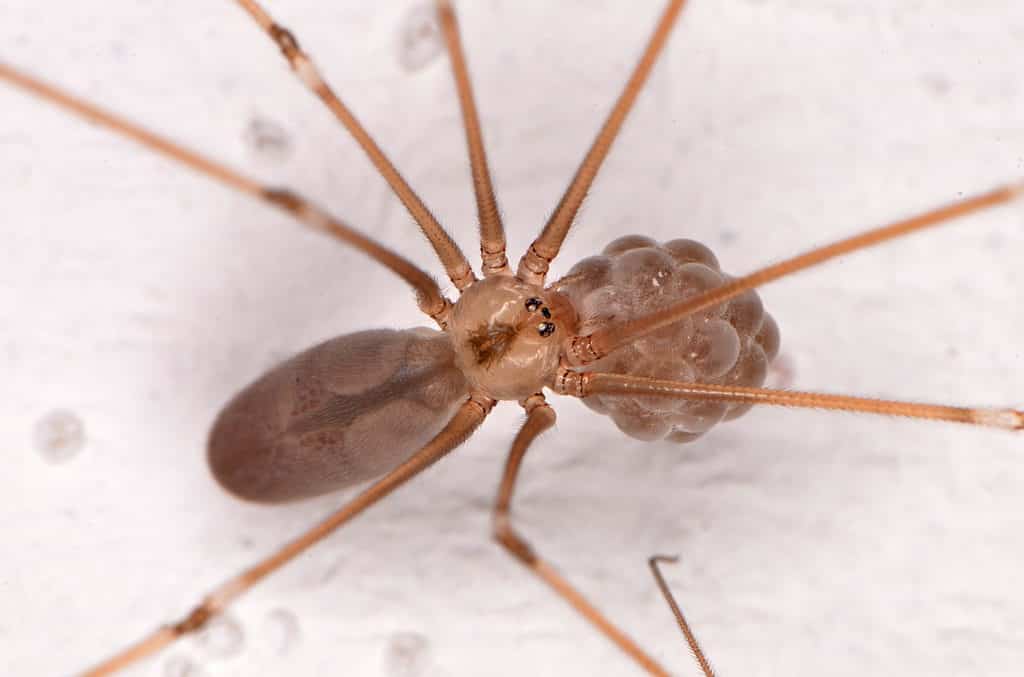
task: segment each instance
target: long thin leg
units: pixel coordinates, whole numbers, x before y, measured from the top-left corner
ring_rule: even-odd
[[[507,459],[493,513],[493,537],[512,555],[533,572],[603,634],[618,646],[650,674],[668,677],[669,673],[610,621],[562,577],[552,565],[539,557],[528,542],[512,528],[510,516],[510,505],[522,460],[533,440],[555,423],[555,412],[544,400],[543,394],[538,393],[521,402],[528,415],[513,444]]]
[[[426,236],[444,266],[449,277],[459,290],[466,288],[476,279],[466,258],[459,248],[352,113],[336,95],[322,77],[314,63],[302,49],[293,34],[275,22],[271,16],[254,0],[236,0],[278,46],[293,70],[302,82],[324,102],[364,150],[371,161],[388,183]]]
[[[665,580],[659,568],[659,563],[674,563],[678,561],[678,557],[656,555],[649,558],[648,563],[657,584],[672,612],[680,628],[693,655],[702,671],[706,677],[714,677],[714,672],[684,616]]]
[[[158,651],[183,635],[197,631],[257,583],[330,534],[444,456],[469,438],[494,406],[495,401],[483,395],[473,394],[456,413],[443,430],[415,454],[343,507],[302,535],[260,562],[219,586],[205,597],[198,606],[179,622],[159,628],[141,640],[86,672],[84,677],[98,677],[116,672]]]
[[[631,342],[644,335],[680,320],[687,316],[735,297],[746,291],[846,254],[877,245],[893,239],[946,223],[951,220],[1024,197],[1024,182],[1002,185],[990,191],[858,234],[766,267],[694,297],[649,314],[602,328],[586,336],[573,337],[567,352],[570,362],[577,366],[588,364]]]
[[[520,260],[517,272],[518,277],[528,282],[542,286],[551,261],[555,258],[595,177],[610,149],[626,117],[630,111],[669,35],[686,0],[670,0],[659,21],[639,61],[607,118],[552,215],[540,234]]]
[[[456,14],[448,0],[436,0],[438,14],[446,48],[449,55],[464,123],[479,219],[481,240],[480,248],[483,263],[482,269],[485,276],[506,272],[508,268],[506,253],[506,239],[491,180],[478,116],[461,41]]]
[[[597,394],[616,394],[626,396],[659,396],[681,399],[759,404],[856,412],[889,416],[946,421],[1014,431],[1024,431],[1024,411],[1005,408],[972,408],[907,402],[809,392],[681,382],[609,373],[577,372],[563,367],[556,378],[554,390],[560,394],[582,398]]]
[[[353,229],[302,197],[290,191],[268,187],[207,157],[160,136],[108,111],[102,109],[0,62],[0,78],[39,98],[56,105],[64,110],[128,138],[155,152],[184,165],[229,187],[287,211],[308,227],[334,237],[352,246],[397,274],[413,287],[416,293],[419,307],[443,327],[447,322],[449,303],[431,276],[400,255]]]

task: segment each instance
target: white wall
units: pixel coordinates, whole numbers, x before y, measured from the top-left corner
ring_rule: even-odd
[[[0,450],[0,673],[63,676],[186,611],[203,592],[332,510],[344,496],[273,509],[242,505],[216,488],[204,464],[204,435],[221,402],[275,360],[331,335],[372,327],[423,324],[403,284],[354,253],[296,228],[287,218],[0,85]],[[646,570],[645,557],[658,550],[682,554],[671,583],[721,675],[1011,675],[1024,662],[1024,595],[1018,576],[1024,552],[1024,446],[1010,434],[855,416],[763,409],[686,447],[635,442],[575,402],[557,400],[559,424],[527,460],[515,510],[525,534],[673,671],[696,670]],[[855,231],[1024,175],[1024,6],[1013,0],[965,2],[862,0],[693,0],[587,202],[555,272],[626,233],[703,239],[736,274]],[[171,656],[192,656],[212,675],[626,675],[636,669],[488,540],[489,505],[519,412],[507,405],[457,454],[253,592],[233,611],[246,637],[234,658],[214,661],[189,640],[134,673],[161,676]],[[427,245],[352,141],[292,77],[274,48],[232,3],[49,2],[9,0],[0,7],[0,57],[263,178],[295,186],[436,273]],[[1007,405],[1024,401],[1020,276],[1022,208],[1015,205],[772,284],[762,295],[780,323],[794,387],[953,403]],[[459,2],[468,53],[513,254],[518,255],[543,223],[629,70],[660,2]],[[271,4],[469,254],[476,254],[475,214],[450,72],[442,57],[411,73],[398,64],[398,31],[412,4],[296,0]],[[86,426],[86,447],[64,465],[47,464],[33,446],[33,426],[56,407],[72,410]],[[244,141],[254,117],[286,129],[291,152],[260,154]],[[266,617],[279,607],[297,615],[301,635],[285,656],[272,651]],[[392,670],[387,653],[407,632],[425,637],[424,670]]]

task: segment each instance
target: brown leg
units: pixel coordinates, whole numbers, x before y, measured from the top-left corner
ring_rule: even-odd
[[[612,373],[578,372],[562,367],[555,382],[555,391],[561,394],[582,398],[597,394],[606,394],[628,396],[653,396],[679,399],[743,403],[843,411],[967,424],[1013,431],[1024,431],[1024,411],[1007,408],[972,408],[888,400],[822,393],[672,381]]]
[[[521,402],[528,415],[527,419],[515,438],[507,460],[493,514],[493,536],[511,554],[533,572],[601,632],[632,658],[645,670],[652,675],[667,676],[669,673],[610,621],[560,575],[552,565],[539,557],[527,541],[520,536],[511,525],[510,504],[521,464],[527,450],[535,438],[555,423],[555,412],[544,400],[543,395],[538,393]]]
[[[690,649],[698,663],[705,677],[715,677],[712,667],[702,651],[698,642],[659,569],[658,563],[675,563],[679,559],[675,557],[657,555],[649,558],[648,563],[657,584],[677,621]]]
[[[74,115],[128,138],[157,153],[233,189],[287,211],[307,227],[334,237],[352,246],[400,276],[414,288],[420,308],[443,328],[446,326],[450,304],[432,277],[407,259],[350,227],[294,192],[268,187],[214,160],[137,125],[126,119],[69,94],[0,62],[0,79],[13,85]]]
[[[119,671],[156,652],[184,635],[199,630],[212,618],[219,614],[231,603],[260,581],[333,532],[438,460],[470,437],[496,403],[488,397],[473,394],[463,405],[444,429],[419,451],[347,504],[298,538],[263,560],[219,586],[205,597],[198,606],[179,622],[159,628],[141,640],[84,673],[84,677],[98,677]]]
[[[358,143],[412,216],[429,241],[444,266],[449,277],[459,290],[466,288],[476,279],[464,255],[457,245],[390,161],[366,130],[325,81],[314,63],[302,49],[293,34],[275,22],[256,0],[236,0],[239,4],[277,45],[299,79],[322,100]]]
[[[630,77],[556,208],[541,232],[518,263],[517,276],[522,280],[542,286],[544,282],[550,263],[558,253],[581,205],[589,190],[623,123],[645,83],[684,5],[686,0],[669,0],[643,53]]]
[[[449,55],[464,123],[480,224],[482,267],[485,277],[507,271],[506,240],[503,225],[498,210],[489,171],[478,117],[455,13],[448,0],[436,0],[437,9],[444,41]]]

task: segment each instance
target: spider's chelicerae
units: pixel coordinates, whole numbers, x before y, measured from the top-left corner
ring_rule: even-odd
[[[355,495],[350,492],[272,509],[239,503],[211,483],[202,450],[214,413],[233,393],[275,362],[331,336],[374,328],[424,325],[405,285],[380,266],[265,207],[5,87],[0,88],[4,249],[5,431],[14,468],[0,479],[7,514],[0,600],[9,613],[0,633],[12,674],[59,674],[94,662],[163,622],[184,616],[201,595]],[[685,446],[625,438],[606,418],[551,392],[559,423],[527,456],[512,519],[529,541],[659,662],[674,669],[694,669],[642,563],[654,550],[679,552],[683,563],[667,572],[705,648],[723,674],[865,674],[1009,673],[1022,659],[1014,623],[1024,602],[1012,579],[1019,557],[1020,438],[976,428],[764,407]],[[890,7],[891,3],[695,3],[686,8],[552,268],[549,283],[620,235],[701,239],[734,276],[879,224],[991,189],[1021,175],[1020,6],[996,1],[966,15],[941,6]],[[218,648],[184,641],[157,659],[207,661],[210,674],[315,674],[326,666],[356,674],[383,674],[426,663],[421,674],[627,674],[635,665],[487,539],[491,499],[521,409],[505,404],[458,453],[272,578],[229,612],[245,637]],[[0,8],[1,60],[270,183],[290,186],[437,276],[451,297],[455,292],[405,211],[348,135],[286,69],[273,45],[233,3],[176,3],[174,7],[42,5],[25,2]],[[1002,405],[1020,402],[1019,205],[985,212],[785,279],[759,293],[782,329],[784,367],[769,377],[796,389],[951,403]],[[663,3],[462,3],[459,18],[513,268],[546,220],[641,51]],[[423,7],[311,1],[269,4],[460,245],[479,275],[477,225],[457,99],[446,57],[406,34]],[[77,455],[57,466],[34,453],[50,439],[37,433],[59,408],[83,422],[85,442]],[[274,649],[283,607],[298,620],[283,656]]]

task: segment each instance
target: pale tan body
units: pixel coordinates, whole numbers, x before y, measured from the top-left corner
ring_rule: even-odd
[[[436,436],[353,502],[303,536],[215,590],[183,621],[162,629],[95,669],[97,675],[116,670],[200,627],[245,590],[378,500],[468,437],[498,399],[521,399],[529,415],[510,455],[495,513],[495,537],[653,674],[665,673],[570,587],[510,528],[509,505],[518,467],[530,442],[554,422],[554,413],[539,393],[543,387],[571,396],[615,395],[822,407],[951,420],[1014,429],[1022,427],[1020,412],[906,404],[809,393],[779,393],[754,388],[706,386],[696,383],[589,373],[581,368],[640,338],[737,296],[751,288],[835,256],[938,223],[943,220],[1019,197],[1021,186],[1008,186],[792,259],[626,323],[610,323],[581,336],[568,324],[559,327],[550,341],[539,341],[530,333],[536,327],[522,324],[523,342],[483,370],[465,339],[506,312],[534,294],[544,297],[543,279],[593,178],[683,3],[671,2],[651,44],[599,138],[549,224],[521,260],[516,274],[523,289],[503,300],[485,292],[489,281],[511,276],[504,257],[504,237],[496,217],[467,84],[459,80],[480,206],[485,282],[476,282],[465,258],[323,82],[298,45],[253,2],[239,1],[277,42],[301,78],[357,137],[425,232],[463,298],[452,308],[429,278],[402,258],[381,248],[293,193],[268,188],[197,155],[171,145],[3,66],[0,77],[128,135],[235,188],[290,212],[307,225],[351,243],[407,280],[419,293],[420,307],[452,337],[452,355],[469,385],[466,399]],[[258,447],[273,441],[295,421],[295,394],[289,392],[280,373],[267,377],[270,390],[251,406],[256,412],[291,406],[266,435],[252,439],[251,432],[227,432],[219,474],[227,478],[261,456],[240,454],[243,442]],[[242,479],[233,486],[263,500],[283,500],[326,490],[319,478],[291,471],[274,478],[273,463],[262,467],[270,477]],[[358,451],[343,445],[337,482],[343,484],[361,473],[382,472],[407,451],[387,452],[376,446],[388,433],[372,432],[374,440]],[[450,8],[441,2],[450,54],[457,65],[461,59]],[[346,422],[347,428],[372,419],[373,399],[360,403],[360,415]],[[356,391],[385,381],[378,375],[357,382]],[[346,362],[350,355],[342,348],[338,354]],[[413,433],[399,441],[414,441]],[[479,303],[461,305],[475,297]],[[437,351],[443,361],[449,353]]]

